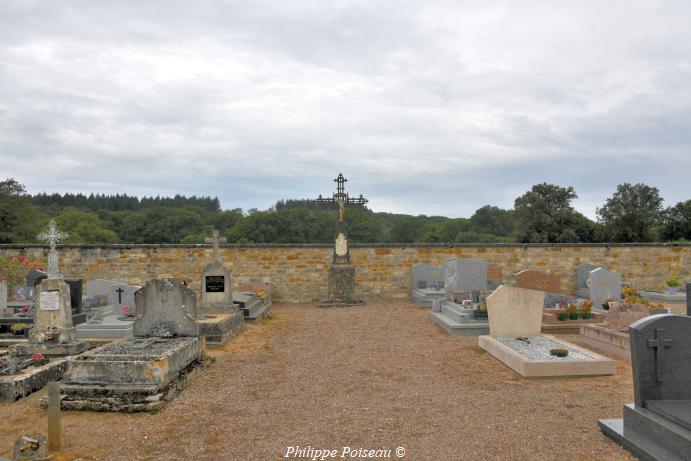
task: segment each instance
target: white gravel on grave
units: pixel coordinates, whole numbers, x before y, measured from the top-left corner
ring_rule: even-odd
[[[527,342],[519,339],[513,335],[509,337],[497,337],[496,340],[509,347],[523,356],[533,360],[569,361],[578,360],[592,360],[592,358],[576,349],[555,341],[544,336],[526,336]],[[567,357],[558,357],[550,354],[550,349],[559,348],[569,350]]]

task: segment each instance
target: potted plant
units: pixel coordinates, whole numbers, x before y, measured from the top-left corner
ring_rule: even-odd
[[[672,277],[666,281],[666,289],[668,294],[673,294],[677,293],[678,288],[681,286],[681,281],[680,279],[676,277]]]
[[[559,357],[565,357],[568,355],[568,351],[567,349],[559,348],[552,348],[554,349],[550,349],[550,354]]]
[[[593,305],[592,301],[588,300],[589,301],[584,301],[581,306],[581,315],[583,319],[590,319],[591,315],[592,303]]]
[[[487,307],[486,302],[482,302],[477,305],[477,306],[474,311],[474,317],[477,319],[484,319],[488,318]]]
[[[566,309],[566,310],[569,315],[569,319],[572,320],[578,320],[579,315],[578,312],[577,306],[574,304],[569,304]]]
[[[556,313],[557,319],[560,321],[565,321],[568,319],[569,315],[566,309],[559,309]]]

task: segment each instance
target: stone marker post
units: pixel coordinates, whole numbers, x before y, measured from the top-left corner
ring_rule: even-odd
[[[61,422],[60,419],[60,397],[59,384],[55,381],[48,383],[48,448],[49,452],[61,451],[62,447]]]
[[[691,316],[691,282],[687,282],[686,285],[686,298],[687,312],[687,316]]]

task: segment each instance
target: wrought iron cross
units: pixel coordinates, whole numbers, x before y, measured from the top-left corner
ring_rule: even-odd
[[[69,237],[69,234],[65,232],[61,232],[58,230],[54,219],[51,219],[49,223],[49,228],[48,232],[43,232],[38,234],[37,237],[40,240],[47,241],[50,246],[48,257],[48,268],[47,275],[49,279],[61,278],[62,277],[59,272],[58,261],[58,257],[56,249],[56,243]]]
[[[340,172],[338,177],[333,180],[337,183],[337,192],[333,194],[332,198],[325,198],[320,194],[316,201],[317,204],[328,203],[336,203],[339,207],[339,223],[343,225],[345,212],[345,207],[347,204],[364,205],[369,201],[364,198],[362,194],[356,198],[351,198],[348,193],[345,192],[345,183],[347,180]]]
[[[648,347],[655,348],[655,360],[656,378],[656,382],[662,382],[663,363],[664,351],[664,347],[671,347],[674,341],[670,339],[662,339],[664,331],[664,329],[659,328],[655,330],[655,339],[647,340]]]
[[[118,294],[118,304],[122,304],[122,294],[125,290],[121,287],[119,287],[116,291]]]
[[[219,234],[218,230],[213,230],[212,234],[213,238],[206,238],[205,241],[207,243],[213,243],[213,256],[215,264],[220,262],[219,243],[226,243],[227,241],[226,237],[219,238]]]

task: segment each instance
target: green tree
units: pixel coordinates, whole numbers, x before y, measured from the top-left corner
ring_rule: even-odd
[[[662,221],[663,215],[662,199],[659,194],[659,189],[641,183],[633,185],[629,183],[619,185],[612,197],[608,198],[603,207],[596,210],[598,221],[602,224],[607,240],[617,242],[642,242],[651,241],[653,237],[652,228]]]
[[[36,225],[38,220],[36,211],[32,205],[30,196],[27,195],[24,186],[12,178],[0,182],[0,243],[23,243],[35,241],[35,236],[38,230]]]
[[[540,243],[552,243],[585,242],[592,240],[594,232],[594,225],[571,206],[571,201],[578,197],[573,187],[563,187],[546,183],[533,186],[530,190],[515,200],[514,207],[516,219],[516,237],[519,242]]]
[[[496,236],[510,236],[514,229],[514,221],[513,212],[508,210],[504,210],[495,206],[486,205],[476,210],[470,219],[471,224],[474,230],[480,233],[489,234]]]
[[[665,212],[664,217],[664,223],[662,231],[662,238],[669,241],[682,240],[691,241],[691,199],[684,202],[679,202],[673,207],[668,208]]]
[[[73,243],[85,243],[89,244],[96,243],[114,243],[118,241],[118,235],[103,222],[96,213],[76,210],[77,209],[67,209],[55,218],[57,224],[60,229],[67,232],[70,235],[66,242]]]

